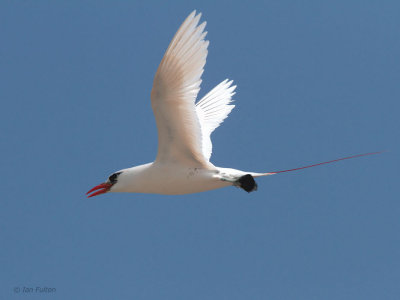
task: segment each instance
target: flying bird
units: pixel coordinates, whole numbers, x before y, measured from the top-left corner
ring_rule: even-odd
[[[355,157],[374,154],[379,152],[361,154],[294,169],[280,171],[261,173],[243,171],[231,168],[217,167],[210,162],[212,151],[211,134],[227,117],[234,107],[232,100],[236,87],[231,80],[225,79],[196,103],[197,95],[200,89],[201,78],[206,61],[208,44],[205,30],[206,22],[199,24],[201,15],[193,11],[186,19],[176,33],[167,49],[155,75],[151,95],[151,104],[156,121],[158,132],[158,152],[154,162],[121,170],[111,174],[105,182],[98,185],[87,192],[88,198],[109,192],[121,192],[167,194],[171,195],[195,193],[231,186],[239,187],[247,192],[251,192],[257,190],[257,184],[253,178],[302,169]]]

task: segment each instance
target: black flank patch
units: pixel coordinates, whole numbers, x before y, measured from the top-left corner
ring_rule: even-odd
[[[241,177],[236,181],[238,186],[244,190],[249,193],[257,190],[257,184],[254,179],[252,175],[248,174],[245,175]]]

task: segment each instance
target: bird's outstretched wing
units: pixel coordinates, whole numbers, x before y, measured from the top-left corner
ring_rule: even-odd
[[[204,156],[202,150],[202,129],[196,112],[195,101],[200,88],[202,71],[206,61],[208,42],[204,40],[206,34],[204,30],[206,23],[198,25],[201,14],[196,15],[195,10],[186,19],[173,38],[160,64],[154,79],[151,95],[151,102],[158,129],[158,147],[157,162],[163,162],[184,163],[195,167],[208,165],[208,161]]]
[[[235,106],[230,104],[232,102],[231,98],[235,93],[234,91],[236,87],[231,85],[233,81],[229,81],[226,79],[214,88],[199,101],[196,105],[196,111],[201,125],[202,135],[202,152],[205,158],[209,161],[212,151],[212,145],[210,135],[224,120]]]

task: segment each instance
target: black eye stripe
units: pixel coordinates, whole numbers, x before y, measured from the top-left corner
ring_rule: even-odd
[[[115,173],[110,176],[109,177],[109,181],[113,184],[115,184],[120,173],[121,175],[121,172],[116,172],[118,173]]]

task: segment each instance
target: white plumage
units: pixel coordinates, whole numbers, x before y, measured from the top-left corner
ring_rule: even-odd
[[[233,81],[229,81],[226,79],[218,85],[202,98],[196,105],[196,113],[201,125],[202,139],[202,151],[205,158],[209,160],[212,153],[212,145],[210,136],[213,131],[224,121],[235,106],[236,105],[230,105],[232,96],[236,93],[234,91],[237,86],[232,86]]]
[[[183,194],[200,192],[232,185],[242,188],[248,192],[256,190],[257,186],[253,177],[271,175],[279,172],[267,173],[246,172],[234,169],[216,167],[209,161],[212,151],[211,134],[224,120],[235,106],[231,104],[236,86],[232,85],[232,81],[224,80],[195,104],[200,87],[204,66],[206,62],[208,42],[204,39],[206,35],[204,31],[206,23],[198,25],[201,15],[194,11],[185,20],[173,38],[156,72],[151,93],[151,103],[158,129],[158,153],[154,162],[121,170],[112,174],[107,181],[95,187],[88,192],[89,197],[108,192],[125,192],[171,194]]]
[[[195,110],[195,100],[200,89],[201,77],[206,62],[208,41],[203,40],[206,34],[204,30],[206,23],[197,26],[201,15],[194,16],[196,12],[192,12],[178,30],[167,49],[156,73],[151,94],[151,102],[158,129],[158,152],[156,161],[161,162],[176,160],[185,161],[188,165],[201,167],[207,166],[207,162],[202,153],[202,137],[201,126]]]
[[[203,31],[207,22],[204,22],[197,27],[201,14],[195,15],[195,10],[187,18],[173,38],[162,60],[155,76],[151,96],[152,106],[156,119],[159,135],[159,149],[156,161],[176,159],[190,161],[195,165],[206,166],[212,152],[212,146],[210,135],[228,115],[235,105],[230,105],[233,92],[236,86],[231,86],[233,81],[225,80],[214,88],[195,105],[195,100],[200,89],[201,77],[206,62],[208,41],[204,40],[207,33]]]
[[[255,190],[257,186],[252,176],[271,175],[216,167],[209,161],[212,151],[211,134],[224,120],[235,106],[231,104],[236,86],[232,85],[233,81],[225,80],[216,86],[196,104],[196,99],[200,88],[201,78],[208,53],[207,49],[209,42],[205,40],[206,33],[204,29],[207,23],[199,23],[201,15],[193,11],[185,20],[173,38],[156,72],[151,93],[151,104],[155,116],[158,132],[158,153],[154,162],[122,170],[112,174],[106,182],[92,189],[89,193],[99,189],[89,197],[108,192],[133,192],[144,193],[177,194],[195,193],[231,185],[240,186],[247,191]]]

